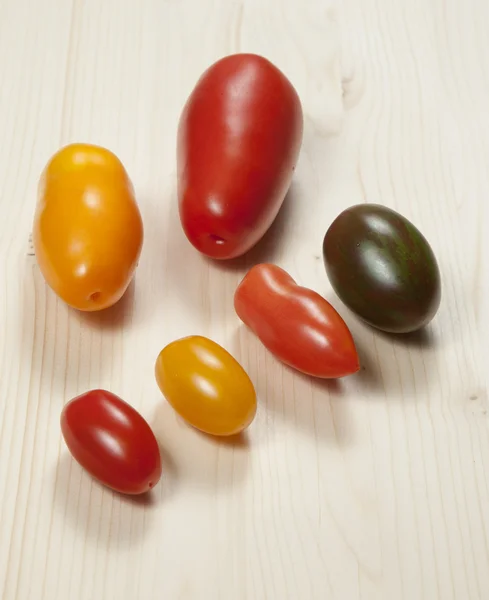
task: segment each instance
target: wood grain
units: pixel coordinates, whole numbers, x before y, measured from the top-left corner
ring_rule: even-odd
[[[0,597],[4,600],[117,600],[165,598],[171,600],[487,600],[489,593],[489,449],[488,409],[489,269],[486,240],[489,186],[489,3],[478,0],[306,0],[0,0],[0,522]],[[254,51],[271,58],[291,79],[302,97],[306,117],[303,153],[289,197],[270,233],[248,256],[230,264],[213,265],[190,248],[179,226],[175,202],[175,135],[180,110],[197,77],[215,58],[237,51]],[[52,152],[71,140],[105,144],[120,156],[133,179],[145,223],[146,242],[135,282],[121,304],[104,315],[83,316],[68,309],[46,288],[28,244],[39,174]],[[364,201],[381,202],[400,211],[423,231],[438,255],[444,281],[441,311],[426,332],[402,339],[375,333],[348,313],[331,291],[320,257],[322,236],[331,221],[345,206]],[[277,262],[301,282],[326,295],[345,316],[359,344],[364,368],[359,375],[337,383],[319,383],[297,375],[277,363],[239,323],[231,306],[234,288],[249,265],[265,260]],[[153,424],[164,450],[165,476],[149,502],[131,501],[98,486],[70,458],[60,436],[59,415],[65,401],[91,387],[106,387],[130,401]],[[256,421],[240,444],[217,443],[183,425],[161,399],[152,374],[155,357],[166,343],[185,334],[206,334],[225,346],[242,362],[257,386],[260,405]]]

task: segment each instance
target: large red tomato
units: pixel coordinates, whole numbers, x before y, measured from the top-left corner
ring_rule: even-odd
[[[161,474],[161,460],[158,443],[149,425],[136,410],[117,396],[105,390],[92,390],[73,399],[64,407],[61,417],[61,428],[64,439],[73,457],[94,477],[104,484],[120,492],[128,494],[139,494],[148,491],[159,481]]]
[[[265,346],[278,358],[290,366],[309,375],[325,378],[335,378],[352,374],[359,370],[359,360],[352,336],[346,324],[334,308],[322,297],[312,290],[299,286],[283,269],[271,264],[260,264],[253,267],[247,274],[236,290],[234,300],[235,309],[239,317],[258,337]]]
[[[294,88],[284,74],[265,58],[251,54],[237,54],[222,59],[210,67],[201,77],[186,103],[180,120],[178,134],[178,191],[181,222],[188,239],[200,252],[217,259],[229,259],[245,253],[262,237],[277,215],[290,184],[302,141],[303,121],[301,103]]]

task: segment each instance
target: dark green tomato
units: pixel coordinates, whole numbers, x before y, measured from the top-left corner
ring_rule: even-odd
[[[323,253],[326,270],[333,288],[343,302],[355,313],[369,324],[387,332],[402,333],[414,331],[426,325],[434,316],[440,304],[441,293],[440,274],[435,256],[427,241],[417,228],[401,215],[386,207],[374,204],[362,204],[351,207],[340,214],[328,229],[323,242]]]

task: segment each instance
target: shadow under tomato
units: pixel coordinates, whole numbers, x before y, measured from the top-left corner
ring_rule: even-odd
[[[136,283],[135,276],[131,281],[123,296],[117,303],[110,307],[99,311],[88,312],[82,311],[76,311],[80,318],[81,323],[91,328],[99,330],[119,330],[126,326],[132,318]]]
[[[408,333],[391,333],[382,331],[369,325],[366,326],[372,330],[374,334],[384,338],[388,340],[395,345],[402,345],[415,348],[423,349],[427,348],[428,349],[435,348],[437,344],[437,340],[433,333],[432,329],[429,325],[416,331]]]
[[[346,322],[352,332],[363,329],[374,335],[389,341],[396,345],[424,349],[428,349],[435,348],[438,342],[430,322],[424,327],[415,331],[407,333],[396,333],[386,332],[375,327],[367,323],[347,307],[338,297],[329,290],[323,295],[330,304],[336,309]]]
[[[384,387],[382,376],[378,362],[378,354],[374,351],[372,351],[372,344],[368,345],[362,336],[354,335],[354,339],[359,359],[360,367],[359,371],[351,376],[355,380],[360,382],[363,391],[374,391]]]
[[[398,334],[384,332],[366,323],[347,308],[336,295],[330,292],[324,295],[344,319],[353,336],[360,360],[361,369],[354,377],[361,381],[361,392],[374,398],[404,401],[408,399],[423,399],[423,392],[433,378],[438,376],[436,349],[439,345],[439,339],[430,323],[425,327],[412,333]]]
[[[412,334],[390,334],[380,331],[357,319],[349,319],[348,324],[354,338],[360,359],[361,371],[355,376],[360,383],[359,388],[360,392],[371,399],[392,402],[426,402],[426,390],[435,384],[433,379],[439,377],[438,358],[436,350],[437,343],[432,332],[421,330]]]
[[[240,272],[244,272],[250,269],[254,265],[262,263],[274,263],[280,255],[287,241],[286,230],[291,218],[294,206],[297,202],[297,190],[296,185],[293,181],[283,201],[283,202],[278,214],[270,227],[261,239],[248,252],[241,256],[234,259],[224,260],[215,260],[205,256],[205,260],[213,266],[223,271]]]
[[[321,379],[304,374],[282,363],[271,354],[248,328],[242,325],[235,330],[230,347],[235,356],[239,357],[243,366],[254,383],[258,398],[258,404],[264,406],[267,413],[266,419],[272,425],[268,427],[269,431],[276,420],[284,421],[299,431],[328,444],[344,446],[350,444],[354,438],[348,406],[344,398],[344,379]],[[247,356],[241,356],[240,349],[244,346],[248,348]]]
[[[249,450],[251,446],[248,431],[243,432],[235,436],[225,437],[220,437],[208,435],[197,430],[189,425],[179,417],[163,397],[160,397],[154,416],[150,423],[157,439],[162,441],[175,460],[174,471],[177,475],[174,483],[179,487],[219,491],[231,489],[244,482],[248,474],[250,463]]]
[[[323,390],[327,393],[333,396],[340,396],[344,394],[342,378],[321,378],[308,375],[297,370],[287,365],[283,364],[283,368],[297,378],[301,380],[305,383],[308,383],[319,390]]]
[[[145,493],[141,494],[133,495],[129,495],[114,491],[113,493],[120,498],[121,502],[138,506],[148,507],[155,506],[158,502],[154,488]]]
[[[229,448],[236,448],[242,450],[248,450],[250,447],[250,441],[248,431],[246,430],[234,435],[228,436],[214,436],[193,428],[191,429],[198,435],[203,436],[206,440],[212,444]],[[189,425],[185,424],[187,427],[191,427]]]
[[[71,528],[79,535],[86,537],[90,543],[97,544],[104,538],[108,545],[126,544],[132,547],[141,543],[147,533],[151,530],[155,510],[164,495],[162,490],[164,483],[164,476],[155,488],[148,493],[136,496],[120,494],[101,484],[84,471],[65,448],[54,468],[54,518],[63,519],[63,525]]]

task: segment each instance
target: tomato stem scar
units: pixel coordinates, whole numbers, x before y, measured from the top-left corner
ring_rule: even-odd
[[[218,245],[222,245],[224,244],[226,240],[223,238],[214,234],[210,234],[209,237]]]

